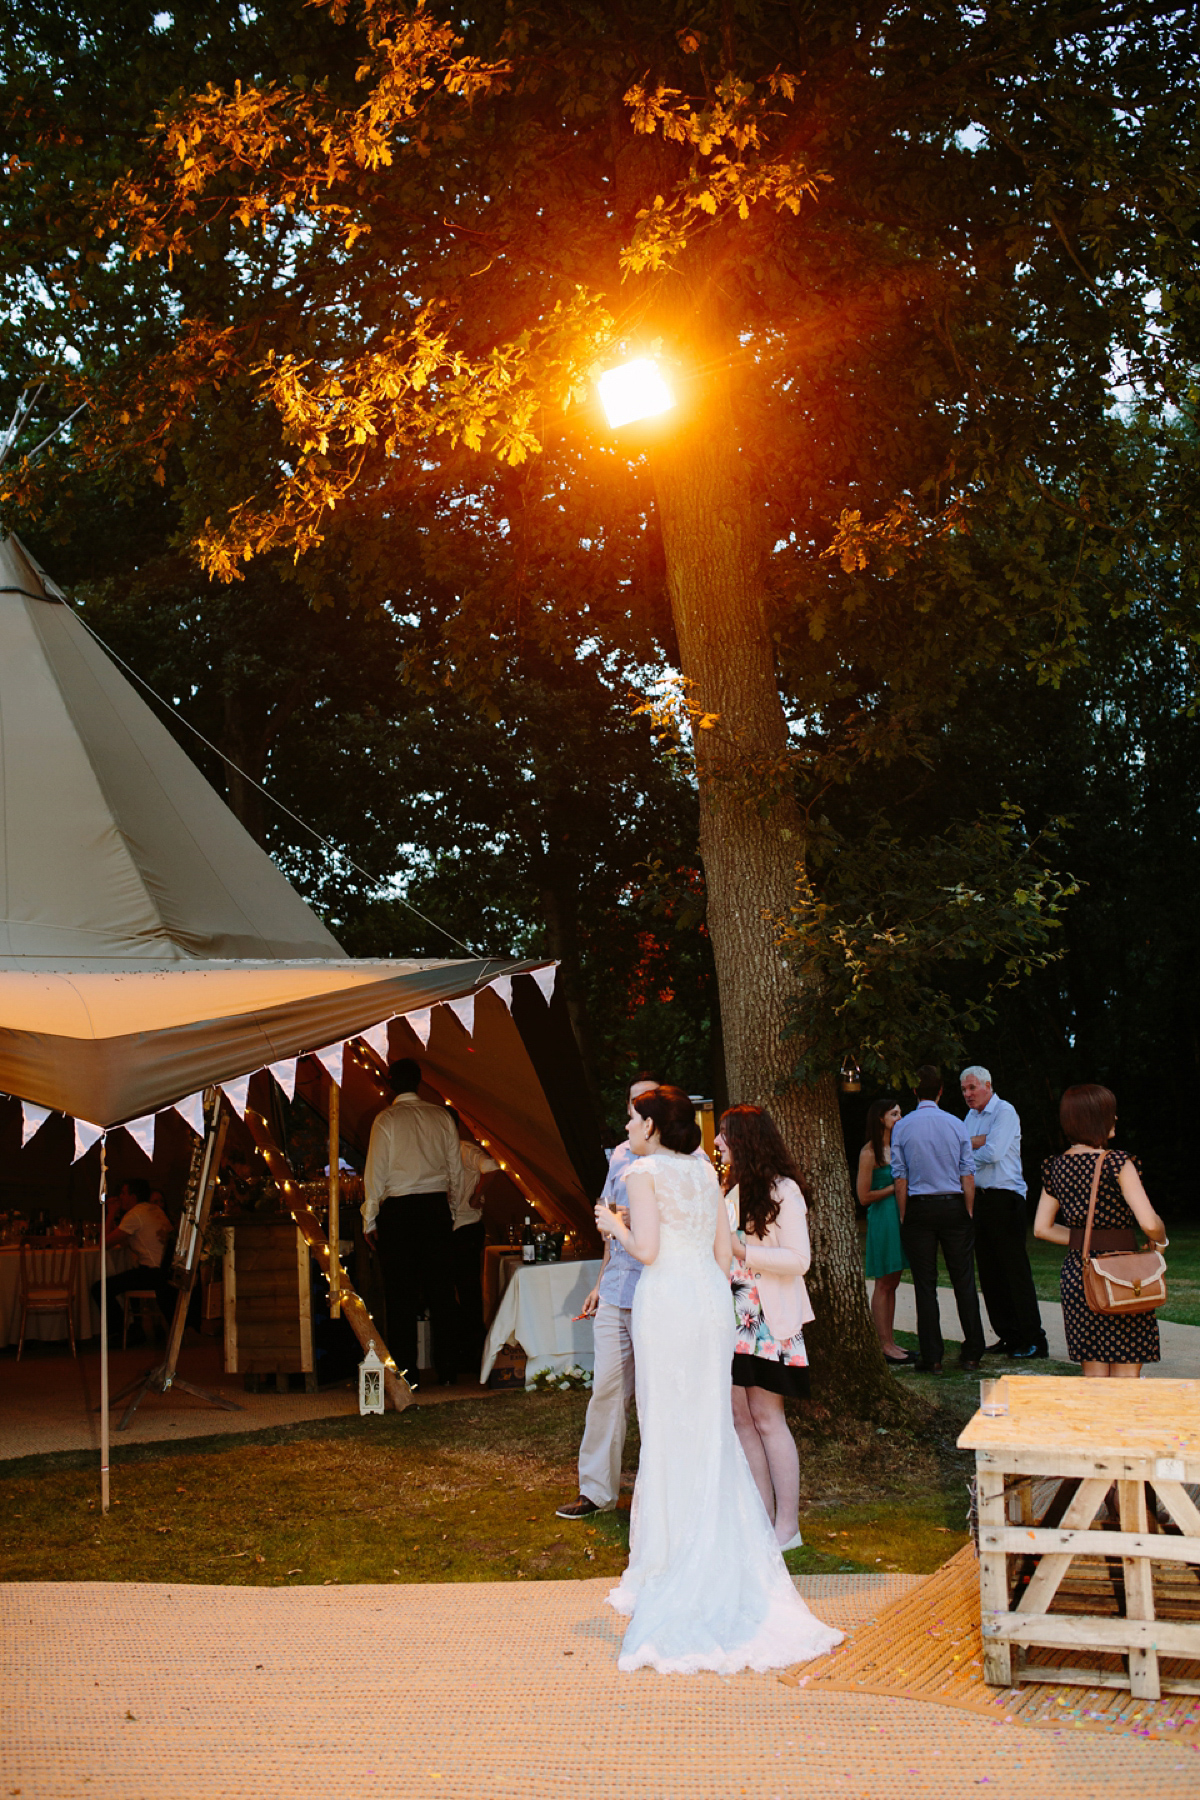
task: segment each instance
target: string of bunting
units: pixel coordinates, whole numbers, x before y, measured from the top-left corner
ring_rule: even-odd
[[[305,1054],[315,1056],[339,1088],[342,1084],[347,1043],[354,1039],[362,1039],[386,1067],[389,1057],[388,1028],[392,1018],[403,1018],[426,1049],[432,1029],[433,1008],[426,1007],[395,1015],[340,1041],[264,1065],[290,1100],[295,1096],[298,1063]],[[203,1096],[199,1093],[183,1098],[162,1111],[175,1111],[199,1137],[204,1135]],[[17,1101],[22,1109],[22,1147],[26,1147],[52,1115],[52,1110],[27,1101]],[[233,1110],[244,1119],[247,1106],[249,1085],[255,1070],[219,1082]],[[104,1134],[105,1128],[78,1117],[73,1120],[75,1137],[74,1161],[84,1156]],[[121,1129],[127,1130],[148,1156],[153,1154],[156,1113],[125,1122]],[[441,1003],[455,1017],[470,1037],[474,1035],[476,994]],[[551,1001],[558,965],[551,965],[530,972],[547,1005]],[[498,976],[488,985],[510,1012],[512,1004],[512,976]]]

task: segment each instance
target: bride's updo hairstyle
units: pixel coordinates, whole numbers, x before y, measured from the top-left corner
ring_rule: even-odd
[[[694,1105],[686,1093],[674,1086],[660,1086],[635,1098],[632,1104],[635,1111],[654,1126],[665,1149],[689,1155],[697,1149],[701,1141],[701,1131],[696,1121]]]
[[[725,1178],[726,1191],[738,1187],[740,1225],[749,1234],[760,1240],[779,1215],[780,1201],[774,1197],[773,1189],[778,1181],[789,1177],[800,1186],[799,1173],[771,1117],[758,1106],[740,1104],[730,1108],[721,1117],[719,1128],[731,1155]]]

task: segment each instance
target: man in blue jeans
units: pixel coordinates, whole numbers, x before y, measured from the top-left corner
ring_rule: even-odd
[[[891,1161],[904,1248],[910,1264],[915,1293],[921,1369],[941,1374],[944,1354],[937,1289],[937,1258],[940,1245],[955,1296],[963,1336],[960,1366],[966,1370],[978,1370],[985,1345],[974,1270],[974,1239],[975,1161],[966,1125],[938,1107],[944,1085],[938,1068],[925,1064],[918,1072],[916,1088],[918,1107],[895,1125],[891,1145]]]

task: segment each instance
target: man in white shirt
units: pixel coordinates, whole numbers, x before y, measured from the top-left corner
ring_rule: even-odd
[[[163,1267],[174,1230],[165,1211],[153,1200],[149,1181],[133,1177],[122,1184],[110,1206],[111,1221],[106,1234],[106,1248],[124,1246],[132,1256],[134,1266],[107,1279],[109,1344],[121,1342],[122,1308],[114,1304],[125,1291],[154,1288],[163,1317],[169,1321],[174,1309],[175,1291]],[[93,1302],[99,1307],[100,1283],[98,1279],[91,1287]],[[141,1341],[136,1327],[130,1341]]]
[[[388,1073],[397,1098],[373,1122],[365,1169],[364,1234],[381,1259],[386,1306],[388,1346],[399,1367],[415,1377],[417,1366],[417,1321],[422,1301],[428,1306],[432,1328],[434,1365],[441,1385],[451,1385],[457,1378],[458,1350],[454,1293],[452,1212],[469,1193],[471,1184],[460,1153],[458,1132],[448,1107],[420,1100],[421,1065],[410,1058],[391,1063]]]

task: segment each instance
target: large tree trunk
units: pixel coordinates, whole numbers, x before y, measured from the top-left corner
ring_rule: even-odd
[[[818,1320],[809,1341],[817,1391],[864,1412],[872,1412],[892,1390],[867,1307],[836,1093],[829,1075],[801,1089],[791,1077],[799,1044],[784,1038],[798,991],[796,979],[776,947],[776,923],[794,899],[797,863],[803,852],[802,828],[788,773],[787,730],[764,607],[760,510],[746,489],[726,373],[718,373],[653,453],[669,588],[681,662],[690,701],[719,721],[694,732],[700,801],[701,849],[708,894],[708,922],[717,970],[730,1101],[763,1105],[775,1118],[805,1176],[813,1244],[811,1291]]]

